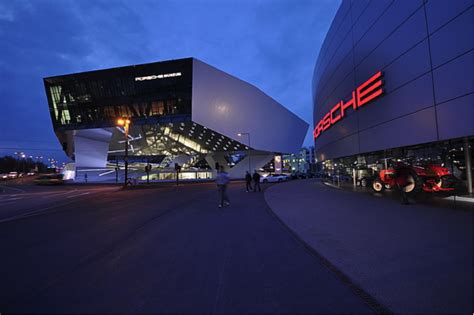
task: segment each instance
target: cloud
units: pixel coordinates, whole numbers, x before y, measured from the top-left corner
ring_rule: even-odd
[[[2,46],[0,53],[1,106],[0,127],[4,139],[31,141],[41,139],[54,143],[55,139],[50,120],[42,79],[44,77],[89,70],[187,57],[195,57],[255,85],[312,125],[311,76],[320,46],[339,5],[338,1],[286,0],[266,1],[232,0],[223,1],[211,0],[154,1],[84,0],[43,0],[19,1],[0,1],[0,39]],[[306,140],[307,145],[313,142]]]

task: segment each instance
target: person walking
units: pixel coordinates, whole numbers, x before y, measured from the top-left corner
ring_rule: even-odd
[[[260,175],[255,169],[253,174],[252,178],[253,176],[254,186],[254,192],[257,192],[257,187],[259,192],[261,191],[260,182]]]
[[[409,175],[407,170],[403,168],[397,168],[396,171],[395,177],[396,187],[400,195],[401,200],[401,204],[405,205],[409,205],[408,193],[406,192],[406,188],[410,183],[408,180],[408,175]]]
[[[251,184],[252,180],[252,178],[251,174],[247,171],[246,172],[245,178],[246,186],[246,192],[252,191],[253,189]]]
[[[228,173],[224,171],[224,167],[220,166],[219,170],[218,170],[216,178],[216,182],[218,189],[219,199],[219,203],[218,207],[221,208],[225,205],[226,206],[230,205],[230,201],[227,194],[227,185],[229,182],[229,177]]]

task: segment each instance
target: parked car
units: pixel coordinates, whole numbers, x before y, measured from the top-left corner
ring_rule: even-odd
[[[64,183],[63,176],[62,174],[44,174],[46,175],[41,175],[36,179],[34,181],[35,184],[42,185],[57,185],[62,184]]]
[[[279,182],[287,181],[289,178],[289,176],[282,174],[267,174],[269,175],[265,175],[261,176],[260,181],[260,182],[264,183]]]
[[[8,178],[12,179],[16,178],[20,177],[19,176],[18,172],[11,172],[8,174]]]
[[[5,180],[9,178],[8,175],[10,174],[4,173],[2,174],[0,174],[0,180]]]

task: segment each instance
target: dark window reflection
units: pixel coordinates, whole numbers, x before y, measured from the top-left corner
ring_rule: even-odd
[[[51,115],[55,128],[63,128],[67,129],[84,128],[91,125],[112,126],[118,117],[129,117],[133,119],[144,120],[175,115],[191,115],[191,65],[188,60],[180,64],[169,64],[162,70],[155,64],[113,69],[96,72],[45,79],[46,91],[48,95]],[[183,75],[161,79],[141,80],[136,80],[137,76],[156,75],[163,73],[170,73],[177,68]]]

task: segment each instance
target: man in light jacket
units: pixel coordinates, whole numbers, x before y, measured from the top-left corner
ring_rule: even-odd
[[[229,177],[228,173],[224,171],[224,167],[222,166],[221,165],[217,173],[216,179],[216,183],[218,188],[219,198],[219,203],[218,207],[221,208],[225,205],[227,206],[230,205],[230,201],[227,194],[226,189],[227,191],[227,185],[229,182]]]

